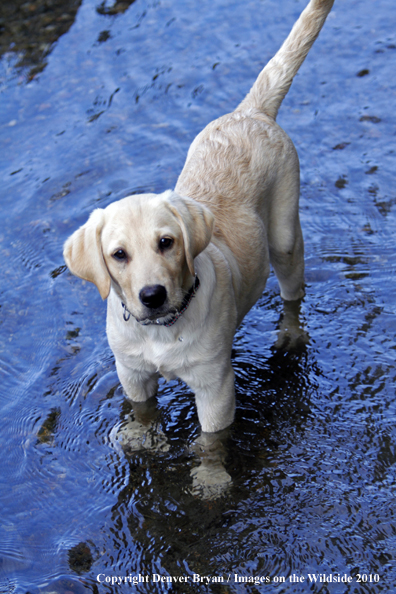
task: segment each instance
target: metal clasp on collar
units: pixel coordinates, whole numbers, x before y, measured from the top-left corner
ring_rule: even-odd
[[[129,321],[131,314],[124,303],[122,301],[123,313],[123,318],[125,322]]]

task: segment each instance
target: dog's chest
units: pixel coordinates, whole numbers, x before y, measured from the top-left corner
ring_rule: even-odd
[[[152,328],[139,328],[138,332],[128,332],[121,344],[118,345],[122,352],[130,358],[130,363],[134,367],[147,368],[152,367],[167,379],[172,379],[177,375],[177,371],[193,364],[195,359],[196,343],[191,334],[174,332],[167,328],[162,328],[158,329]]]

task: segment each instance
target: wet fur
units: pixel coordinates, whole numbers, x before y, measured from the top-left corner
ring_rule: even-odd
[[[107,331],[109,342],[115,356],[118,375],[126,393],[132,401],[145,401],[155,394],[159,373],[168,378],[178,376],[195,391],[198,416],[204,432],[214,432],[228,426],[233,420],[235,407],[234,378],[230,357],[235,329],[263,292],[271,263],[277,275],[283,299],[293,301],[302,298],[304,277],[303,241],[298,212],[299,192],[299,165],[296,151],[291,141],[275,120],[280,105],[295,75],[317,36],[333,4],[333,0],[311,0],[280,50],[259,75],[251,90],[235,111],[210,123],[193,142],[174,191],[129,197],[94,212],[86,224],[74,233],[65,244],[64,256],[71,272],[96,284],[102,297],[108,300]],[[142,321],[155,319],[166,322],[181,305],[184,296],[193,283],[196,272],[202,284],[189,308],[173,326],[141,325]],[[167,290],[167,301],[156,311],[148,311],[138,298],[142,286],[162,284]],[[159,238],[165,235],[174,238],[173,248],[165,252],[158,251]],[[112,256],[119,247],[127,252],[128,260],[121,265]],[[134,316],[127,322],[123,321],[122,300]]]

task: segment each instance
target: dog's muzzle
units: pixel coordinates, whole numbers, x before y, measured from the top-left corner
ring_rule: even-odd
[[[195,275],[195,279],[193,285],[185,296],[179,310],[170,316],[162,316],[163,322],[161,318],[152,320],[148,319],[141,321],[137,319],[128,309],[125,303],[121,302],[123,310],[123,318],[127,323],[131,316],[135,318],[136,321],[142,325],[149,325],[151,324],[169,327],[176,323],[181,316],[187,309],[195,295],[200,285],[199,277]],[[145,287],[140,291],[139,296],[142,303],[147,307],[154,309],[160,307],[165,302],[167,295],[166,289],[161,285],[153,285]],[[150,301],[151,305],[147,305]]]

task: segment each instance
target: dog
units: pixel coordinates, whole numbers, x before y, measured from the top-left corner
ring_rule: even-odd
[[[248,94],[234,111],[211,122],[194,140],[188,152],[185,164],[174,189],[160,194],[146,194],[129,196],[92,213],[87,222],[65,242],[64,257],[70,272],[95,284],[102,298],[107,300],[107,337],[115,358],[118,376],[128,399],[143,403],[156,394],[158,378],[161,374],[165,379],[180,378],[194,391],[199,421],[203,432],[216,432],[232,424],[235,408],[234,373],[231,364],[231,351],[235,330],[263,292],[272,264],[280,286],[281,296],[285,301],[296,301],[304,296],[304,248],[299,216],[299,164],[296,149],[287,135],[276,123],[277,112],[299,68],[318,35],[335,0],[310,0],[283,45],[262,71]]]

